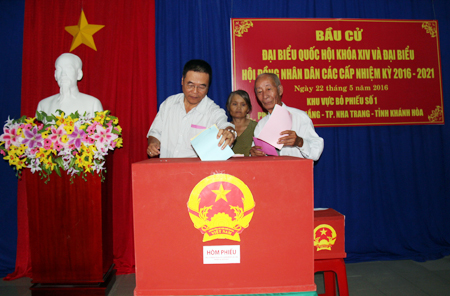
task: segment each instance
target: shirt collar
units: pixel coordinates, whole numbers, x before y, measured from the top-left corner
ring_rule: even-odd
[[[198,105],[192,109],[191,109],[190,113],[191,112],[193,111],[196,112],[205,113],[207,110],[207,97],[208,99],[210,98],[206,95]],[[184,105],[184,94],[183,94],[178,102],[183,109],[185,110]],[[197,110],[195,111],[193,110]]]

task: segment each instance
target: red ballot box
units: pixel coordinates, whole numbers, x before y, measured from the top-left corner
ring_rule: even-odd
[[[226,161],[201,161],[197,159],[153,159],[132,164],[135,249],[136,261],[136,284],[135,295],[204,295],[277,293],[315,291],[314,277],[313,222],[313,161],[291,157],[234,158]]]
[[[319,259],[346,258],[345,247],[345,216],[333,209],[329,208],[327,209],[314,211],[314,258]]]

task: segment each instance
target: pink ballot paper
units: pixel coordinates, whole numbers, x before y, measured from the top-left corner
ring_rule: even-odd
[[[280,134],[282,131],[291,130],[292,126],[292,120],[291,115],[288,110],[277,104],[272,112],[269,119],[262,130],[258,136],[258,139],[262,140],[280,150],[284,146],[281,144],[277,144],[279,138],[281,137]]]
[[[255,146],[260,146],[262,151],[267,155],[279,156],[278,155],[278,153],[276,149],[271,145],[255,137],[253,137],[253,139]]]

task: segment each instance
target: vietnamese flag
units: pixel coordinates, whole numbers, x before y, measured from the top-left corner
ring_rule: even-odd
[[[70,52],[80,57],[83,63],[83,79],[77,83],[80,91],[100,99],[104,110],[111,110],[111,114],[119,118],[119,124],[123,130],[123,147],[114,151],[113,220],[114,235],[113,240],[114,261],[118,274],[134,272],[134,251],[132,215],[131,178],[131,163],[146,159],[146,134],[157,110],[156,91],[155,40],[155,14],[154,1],[142,1],[132,2],[125,0],[96,1],[92,0],[77,1],[59,0],[48,1],[26,0],[24,14],[22,73],[21,115],[34,116],[38,102],[42,99],[59,92],[59,88],[54,78],[54,64],[57,57],[63,53]],[[18,239],[15,272],[6,278],[12,279],[24,276],[32,277],[29,251],[25,180],[20,180],[18,187]],[[74,39],[79,24],[82,32]],[[85,25],[96,25],[91,28]]]

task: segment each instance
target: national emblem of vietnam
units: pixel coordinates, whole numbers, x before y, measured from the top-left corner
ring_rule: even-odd
[[[337,235],[335,229],[330,225],[326,224],[322,224],[317,226],[314,230],[314,245],[317,249],[317,251],[326,250],[330,250],[331,252],[331,248],[335,243]]]
[[[191,193],[187,204],[190,217],[195,227],[204,235],[203,242],[210,241],[216,239],[227,239],[235,241],[240,241],[240,235],[244,229],[248,227],[253,215],[255,204],[252,194],[246,184],[239,179],[231,175],[225,174],[216,174],[207,177],[200,181],[194,188]]]

